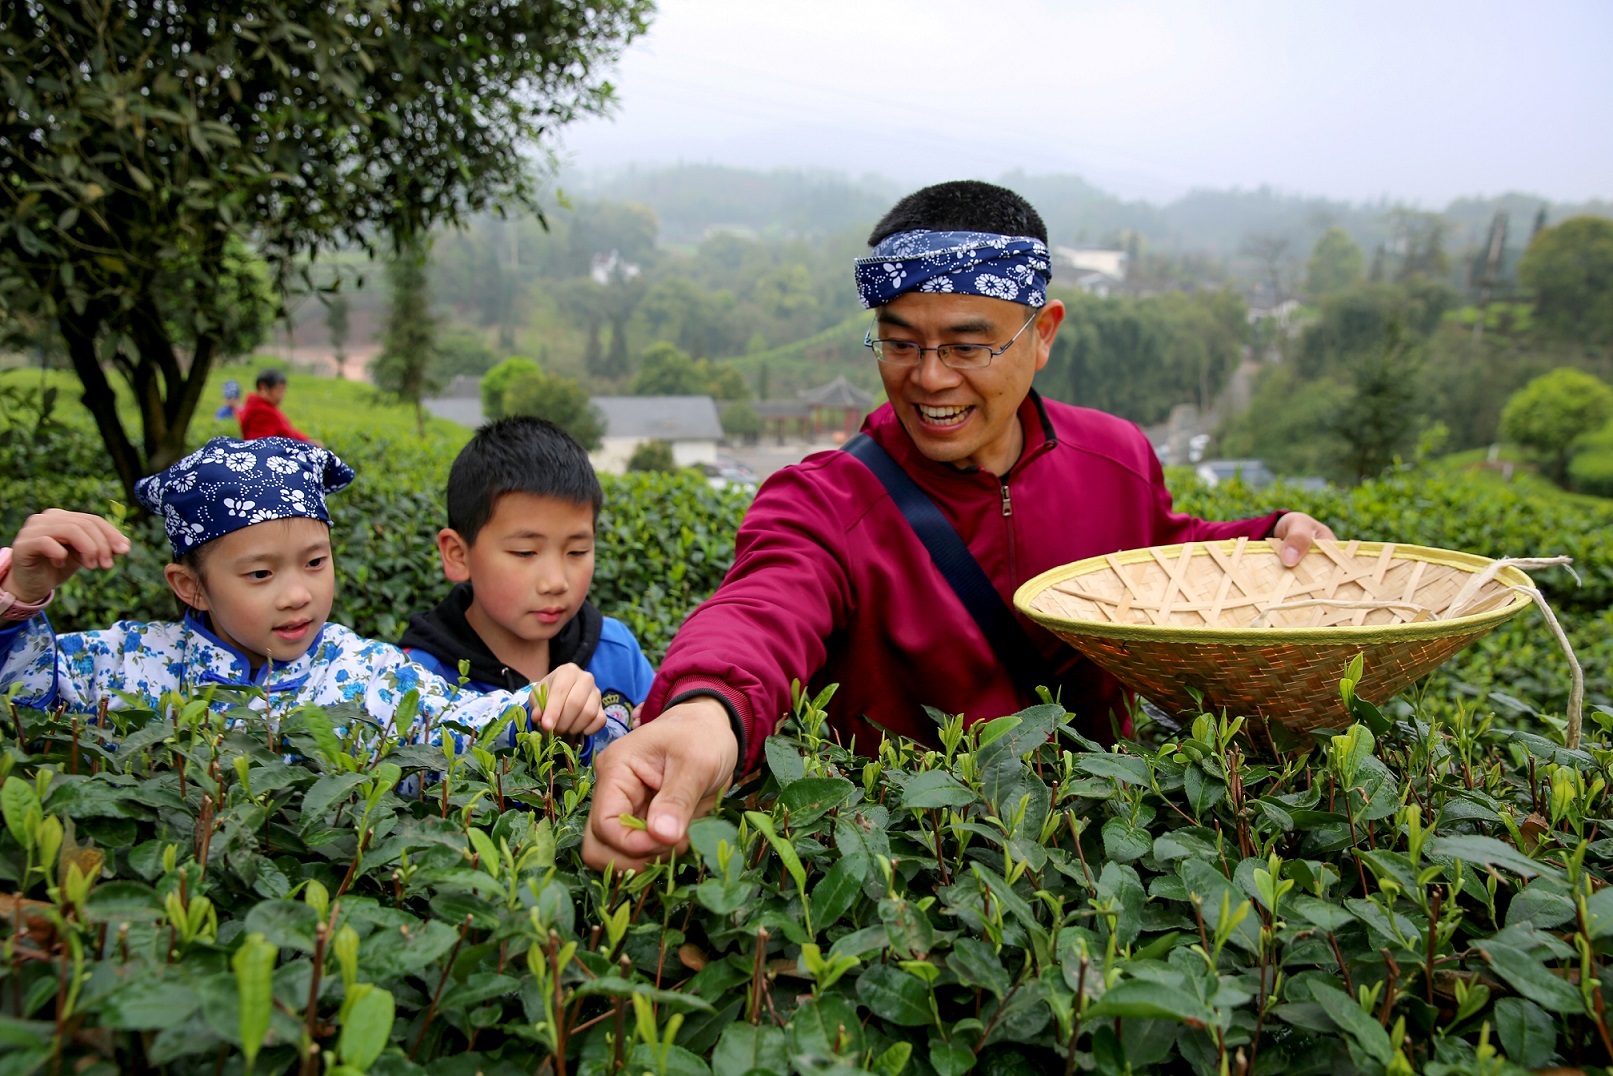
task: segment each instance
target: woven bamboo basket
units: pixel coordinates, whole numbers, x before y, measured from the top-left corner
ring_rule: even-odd
[[[1519,568],[1462,552],[1393,543],[1318,541],[1297,566],[1288,569],[1279,562],[1279,541],[1240,539],[1135,549],[1076,562],[1042,573],[1018,589],[1014,605],[1140,694],[1171,712],[1197,711],[1189,688],[1201,691],[1205,706],[1250,718],[1257,728],[1277,725],[1291,733],[1346,726],[1350,720],[1337,687],[1352,657],[1363,654],[1365,670],[1356,690],[1364,698],[1383,702],[1531,604],[1532,581]]]

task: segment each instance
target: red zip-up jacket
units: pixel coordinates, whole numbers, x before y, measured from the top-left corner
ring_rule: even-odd
[[[763,483],[737,534],[735,563],[717,591],[678,630],[644,705],[647,717],[696,694],[722,699],[740,727],[742,770],[759,765],[763,742],[790,707],[792,679],[814,688],[839,684],[829,706],[830,730],[870,752],[880,736],[872,724],[932,744],[935,728],[923,705],[978,721],[1013,713],[1036,701],[1018,688],[875,475],[844,451],[828,451],[778,472]],[[1019,584],[1050,568],[1089,557],[1146,545],[1269,535],[1281,513],[1245,521],[1212,524],[1174,511],[1153,447],[1134,424],[1102,412],[1046,401],[1033,392],[1019,410],[1027,447],[1006,475],[959,470],[921,455],[888,404],[871,413],[863,427],[939,506],[1008,604]],[[1090,735],[1112,740],[1110,713],[1124,714],[1120,685],[1067,645],[1016,612],[1027,634],[1053,672],[1052,687]]]
[[[247,440],[273,436],[282,436],[305,442],[310,440],[305,434],[293,427],[282,411],[272,402],[258,393],[252,393],[245,398],[237,410],[237,416],[242,432],[242,438]]]

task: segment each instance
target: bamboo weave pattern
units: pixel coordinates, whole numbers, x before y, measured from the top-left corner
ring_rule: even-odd
[[[1030,580],[1015,594],[1015,606],[1145,697],[1175,713],[1197,709],[1189,688],[1201,690],[1205,705],[1299,732],[1348,724],[1337,684],[1356,653],[1364,654],[1365,670],[1357,691],[1365,698],[1383,702],[1527,606],[1532,599],[1513,588],[1531,584],[1524,572],[1471,554],[1393,543],[1320,541],[1292,570],[1280,564],[1278,541],[1240,539],[1131,550],[1065,565]]]

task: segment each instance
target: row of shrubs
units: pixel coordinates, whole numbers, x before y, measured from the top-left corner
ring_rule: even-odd
[[[1561,569],[1540,573],[1538,582],[1568,625],[1586,667],[1592,700],[1613,696],[1613,521],[1613,505],[1535,494],[1471,477],[1400,471],[1351,489],[1302,490],[1281,486],[1255,491],[1237,481],[1210,488],[1188,481],[1177,499],[1180,508],[1208,518],[1237,518],[1283,507],[1307,510],[1346,536],[1454,548],[1490,556],[1572,555],[1577,576]],[[732,560],[733,537],[750,495],[742,489],[715,490],[691,472],[602,477],[607,499],[600,521],[593,599],[606,613],[624,620],[656,662],[689,611],[715,589]],[[433,606],[447,589],[435,553],[435,533],[443,524],[443,485],[456,445],[427,440],[393,441],[353,435],[337,447],[359,472],[358,482],[331,500],[340,583],[333,618],[373,637],[397,639],[410,614]],[[0,503],[0,530],[12,535],[28,513],[50,505],[103,512],[122,495],[103,467],[100,444],[85,430],[57,425],[41,430],[0,421],[0,475],[8,494]],[[1567,666],[1536,616],[1520,617],[1443,672],[1473,695],[1505,695],[1504,706],[1561,711],[1566,696]],[[115,572],[82,573],[64,587],[52,610],[53,622],[63,631],[103,626],[121,618],[167,618],[177,611],[162,576],[167,546],[156,520],[132,520],[136,548]]]

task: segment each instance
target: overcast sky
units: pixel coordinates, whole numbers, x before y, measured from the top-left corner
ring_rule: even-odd
[[[1076,173],[1115,193],[1162,202],[1195,187],[1258,187],[1356,200],[1390,197],[1437,209],[1454,197],[1516,190],[1566,201],[1613,197],[1613,3],[1608,0],[1438,0],[1247,0],[1186,2],[1055,0],[662,0],[649,32],[628,49],[613,77],[621,102],[613,118],[574,124],[562,139],[568,164],[590,171],[632,163],[711,162],[750,167],[816,166],[857,175],[873,171],[905,184],[1023,171]]]

